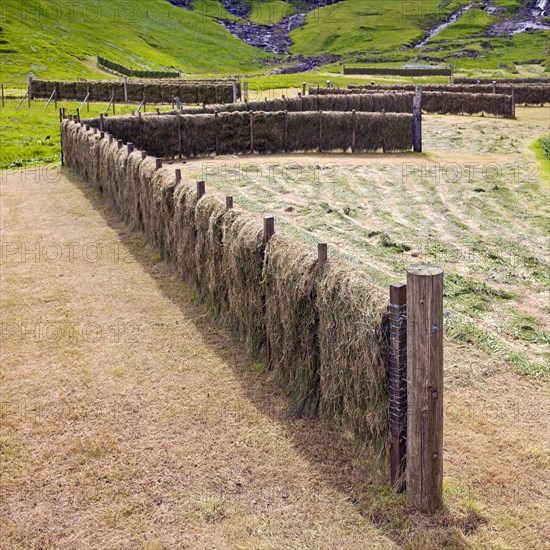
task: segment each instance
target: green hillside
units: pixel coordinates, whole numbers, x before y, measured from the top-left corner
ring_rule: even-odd
[[[262,53],[230,35],[220,24],[199,11],[192,12],[172,6],[165,0],[140,0],[134,3],[97,0],[81,3],[56,0],[34,0],[28,3],[17,0],[1,0],[0,62],[2,80],[6,82],[22,81],[29,72],[38,77],[65,78],[106,76],[97,71],[94,58],[98,53],[132,68],[147,68],[174,67],[188,73],[213,73],[224,75],[253,71]]]
[[[28,3],[17,0],[2,0],[0,15],[0,59],[1,81],[11,83],[22,82],[28,74],[52,78],[107,78],[115,76],[100,70],[95,66],[95,55],[99,54],[131,68],[142,69],[175,68],[191,75],[269,75],[278,64],[263,65],[262,58],[273,56],[250,46],[230,34],[219,21],[239,19],[228,13],[219,0],[194,0],[192,11],[173,6],[166,0],[140,0],[134,3],[105,0],[71,4],[63,0],[34,0]],[[470,10],[421,48],[413,47],[426,36],[426,32],[470,1],[454,0],[450,2],[417,3],[398,0],[343,0],[338,3],[308,12],[304,26],[290,32],[292,55],[314,56],[325,53],[339,55],[339,62],[309,74],[313,78],[326,72],[339,73],[342,65],[378,63],[382,66],[400,66],[407,63],[453,64],[458,70],[468,74],[488,72],[495,75],[528,74],[535,75],[548,67],[549,32],[522,33],[498,38],[484,36],[490,25],[513,13],[523,4],[520,0],[493,0],[492,5],[506,9],[505,14],[490,15],[479,9]],[[281,0],[243,0],[251,9],[247,19],[256,24],[276,23],[303,8],[299,0],[288,2]]]

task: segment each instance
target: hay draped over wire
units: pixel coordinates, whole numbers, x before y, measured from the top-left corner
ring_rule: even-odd
[[[319,398],[319,346],[317,336],[318,316],[315,303],[316,297],[315,281],[318,273],[317,258],[311,251],[305,250],[303,244],[286,236],[275,234],[267,245],[264,275],[266,290],[266,328],[270,337],[270,346],[273,371],[278,379],[292,396],[294,411],[298,413],[315,414],[318,408]]]
[[[387,327],[384,296],[370,281],[343,264],[333,263],[318,267],[316,256],[298,241],[282,234],[274,235],[266,247],[263,241],[263,227],[258,218],[225,207],[216,197],[206,196],[197,201],[195,185],[181,181],[176,186],[174,175],[167,169],[156,169],[153,158],[142,159],[138,150],[128,155],[126,147],[120,148],[106,136],[102,139],[71,122],[62,123],[63,151],[68,164],[88,179],[96,178],[94,184],[133,225],[142,228],[147,238],[157,245],[163,255],[174,261],[184,279],[197,287],[203,298],[215,306],[215,311],[240,337],[253,357],[262,358],[268,333],[274,375],[292,395],[294,412],[301,414],[319,414],[354,432],[358,440],[373,442],[381,454],[387,451],[388,429],[388,398],[386,385]],[[372,122],[372,115],[357,113],[358,129],[361,116]],[[306,113],[319,120],[321,113]],[[339,113],[322,113],[330,118]]]
[[[184,103],[191,104],[233,103],[233,80],[171,80],[167,79],[157,80],[152,79],[142,80],[128,79],[127,88],[128,101],[138,103],[145,97],[147,103],[171,103],[174,97],[179,96]],[[109,102],[114,93],[114,100],[119,103],[125,101],[124,86],[123,81],[83,81],[71,82],[32,80],[33,96],[45,98],[50,96],[56,87],[58,91],[58,99],[69,100],[84,100],[89,89],[91,101]],[[241,95],[241,82],[235,82],[237,89],[237,98]]]
[[[228,220],[224,227],[224,251],[222,263],[228,286],[228,307],[224,317],[230,328],[236,331],[252,356],[261,357],[265,346],[265,324],[262,293],[263,269],[263,229],[259,219],[240,212]]]
[[[365,152],[383,150],[387,152],[398,151],[408,151],[412,149],[412,115],[407,113],[339,112],[246,112],[236,111],[213,114],[183,115],[157,115],[141,117],[141,123],[136,116],[109,117],[105,122],[105,127],[110,131],[118,133],[156,157],[173,158],[180,153],[186,157],[196,157],[214,154],[233,154],[254,152],[269,153],[321,150],[327,152],[349,150],[353,144],[353,135],[355,131],[355,152]],[[373,109],[372,98],[366,95],[362,101],[366,109]],[[97,124],[97,118],[89,123]],[[253,150],[250,144],[253,136]]]
[[[362,439],[373,441],[381,448],[386,448],[389,417],[389,408],[386,377],[387,339],[387,318],[385,297],[375,284],[343,264],[330,263],[317,283],[317,306],[319,314],[320,368],[320,409],[322,414],[339,420]]]

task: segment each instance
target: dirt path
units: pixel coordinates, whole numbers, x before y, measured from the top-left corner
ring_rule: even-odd
[[[394,546],[330,483],[330,477],[313,465],[299,447],[321,452],[308,423],[285,422],[286,401],[236,348],[230,337],[214,324],[166,265],[156,262],[155,253],[106,213],[86,189],[52,173],[35,183],[33,171],[4,174],[1,201],[2,237],[2,428],[1,531],[7,548],[336,548],[365,548],[390,548]],[[334,466],[342,460],[331,456]]]
[[[538,385],[509,374],[481,381],[475,371],[486,358],[466,346],[447,358],[447,369],[464,368],[461,357],[470,357],[472,378],[468,388],[449,392],[446,398],[446,497],[448,509],[432,518],[411,514],[401,498],[384,489],[385,477],[349,441],[315,421],[288,417],[288,401],[270,378],[242,354],[231,337],[217,325],[175,274],[138,235],[128,232],[80,180],[60,175],[52,168],[1,173],[1,351],[0,516],[1,548],[35,549],[64,548],[154,549],[191,548],[287,549],[468,548],[472,544],[487,548],[542,548],[545,540],[544,514],[548,493],[544,473],[548,466],[548,450],[543,437],[548,398]]]

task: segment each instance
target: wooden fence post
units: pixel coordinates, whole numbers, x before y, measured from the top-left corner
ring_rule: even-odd
[[[306,84],[307,86],[306,82],[302,82],[302,96],[305,96],[306,94]]]
[[[205,194],[205,181],[201,180],[202,181],[197,181],[197,200],[200,200]]]
[[[33,92],[32,77],[30,76],[27,77],[28,91],[28,96],[29,104],[33,97]]]
[[[117,140],[118,147],[119,151],[123,146],[123,140]]]
[[[100,123],[99,121],[100,126],[100,130],[103,131],[104,129],[104,114],[102,113],[101,112],[99,116],[100,118]]]
[[[142,151],[141,156],[142,156],[142,160],[145,160],[147,156],[147,153],[144,151]]]
[[[421,86],[416,86],[415,91],[415,95],[413,101],[413,148],[414,152],[422,152],[422,113],[421,98],[422,90]]]
[[[407,389],[407,325],[406,302],[406,285],[398,283],[390,285],[390,304],[388,308],[390,329],[389,364],[388,363],[390,408],[390,423],[391,443],[390,454],[391,482],[394,488],[399,492],[403,491],[405,487],[406,441]]]
[[[124,90],[124,102],[127,103],[128,103],[128,80],[126,76],[125,75],[123,80]]]
[[[443,455],[443,286],[444,275],[442,269],[437,265],[412,265],[407,271],[407,391],[408,398],[407,409],[407,439],[406,482],[409,502],[418,509],[433,512],[442,505]]]
[[[226,199],[226,209],[233,209],[234,205],[233,201],[233,197],[231,196],[227,196]]]
[[[181,180],[182,178],[181,169],[177,169],[175,170],[175,174],[176,184],[178,184]]]
[[[129,156],[133,151],[133,143],[127,143],[127,150]]]
[[[248,82],[244,82],[243,87],[243,98],[245,102],[248,102],[249,98],[249,93]]]
[[[512,87],[511,94],[511,114],[514,119],[516,115],[515,96],[515,91]]]
[[[233,81],[232,85],[233,91],[233,103],[237,102],[238,96],[237,86],[237,82]]]
[[[158,170],[163,167],[162,166],[163,162],[161,158],[157,158],[155,159],[156,165],[156,169]]]

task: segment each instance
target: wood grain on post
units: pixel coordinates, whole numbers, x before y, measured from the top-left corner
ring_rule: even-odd
[[[127,150],[129,156],[133,151],[133,143],[127,143]]]
[[[233,209],[234,205],[233,201],[233,197],[231,196],[227,196],[226,199],[226,208],[229,209]]]
[[[147,153],[144,151],[142,151],[141,156],[142,156],[142,160],[145,160],[147,156]]]
[[[181,169],[176,169],[175,172],[176,184],[178,184],[181,180],[182,178]]]
[[[303,82],[302,85],[302,96],[305,96],[306,94],[306,84],[307,86],[306,82]]]
[[[127,103],[128,103],[128,80],[126,76],[123,78],[124,90],[124,102]]]
[[[421,264],[410,267],[407,271],[407,392],[408,396],[407,415],[407,452],[406,481],[409,502],[420,510],[432,512],[442,506],[443,458],[443,287],[444,275],[441,267]]]
[[[199,180],[201,181],[197,181],[197,200],[200,200],[205,194],[205,181],[203,180]]]
[[[119,149],[121,149],[123,146],[123,140],[117,140],[118,148]]]
[[[100,118],[100,130],[104,131],[104,114],[102,113],[101,112],[99,116]]]
[[[407,335],[406,284],[397,283],[390,285],[390,303],[389,307],[390,339],[388,362],[390,413],[390,432],[391,436],[390,459],[391,482],[395,490],[402,492],[405,487],[406,441],[407,387]]]

